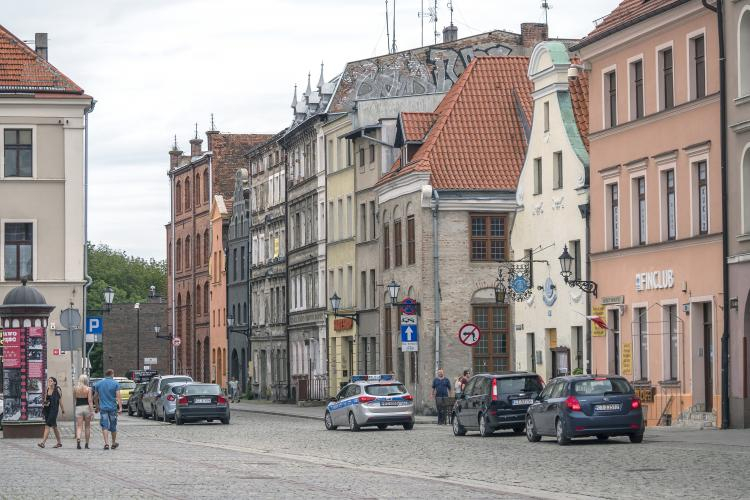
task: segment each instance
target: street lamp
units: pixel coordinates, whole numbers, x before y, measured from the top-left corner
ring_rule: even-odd
[[[572,267],[574,259],[569,253],[566,244],[562,253],[559,258],[561,269],[561,275],[566,283],[571,287],[577,287],[587,293],[592,294],[596,297],[598,289],[597,283],[593,281],[580,280],[576,279],[570,279],[572,272]]]
[[[227,316],[226,321],[227,319],[227,326],[231,329],[234,325],[234,317],[232,313],[229,313]]]
[[[500,304],[505,303],[506,299],[506,290],[504,286],[500,280],[495,281],[495,290],[494,288],[495,296],[495,301]]]
[[[357,325],[359,318],[359,312],[349,313],[339,313],[340,308],[341,304],[341,299],[334,290],[334,294],[330,298],[331,307],[334,317],[344,318],[348,318],[353,320]]]
[[[104,311],[109,312],[111,309],[111,305],[112,305],[115,293],[113,289],[109,285],[104,289],[103,295],[105,307]]]
[[[391,301],[392,306],[397,304],[398,297],[400,286],[394,279],[387,286],[388,291]]]

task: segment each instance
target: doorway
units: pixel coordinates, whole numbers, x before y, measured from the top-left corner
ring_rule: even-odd
[[[610,355],[609,372],[619,376],[620,372],[620,310],[618,309],[609,310],[608,315],[608,325],[611,335]]]
[[[536,372],[536,360],[535,353],[536,355],[535,334],[532,332],[527,333],[527,355],[529,371]]]
[[[712,317],[711,302],[706,302],[702,304],[703,314],[703,343],[705,402],[705,411],[710,413],[713,409],[713,348],[712,325]]]

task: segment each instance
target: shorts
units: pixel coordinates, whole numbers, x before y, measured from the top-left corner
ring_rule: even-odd
[[[117,432],[117,417],[118,413],[117,410],[100,410],[100,424],[102,429],[112,432]]]
[[[89,406],[87,405],[80,405],[75,407],[75,417],[91,418],[91,413],[89,410]]]

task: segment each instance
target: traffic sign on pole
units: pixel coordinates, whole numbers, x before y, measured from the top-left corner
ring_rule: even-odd
[[[465,345],[471,347],[477,345],[481,337],[479,327],[472,323],[468,323],[461,326],[458,333],[458,337],[460,342]]]
[[[403,352],[414,352],[418,351],[418,333],[417,316],[403,311],[400,317],[401,321],[400,323],[401,339],[401,348]]]
[[[180,337],[176,337],[172,339],[172,345],[176,347],[178,347],[181,345],[181,341]]]

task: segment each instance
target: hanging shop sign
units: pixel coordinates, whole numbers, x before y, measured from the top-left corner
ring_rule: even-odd
[[[591,329],[591,333],[592,337],[604,337],[606,334],[606,330],[601,326],[595,322],[592,321]],[[592,307],[592,315],[600,318],[604,318],[605,312],[605,307],[602,305],[597,305]]]
[[[622,374],[625,375],[632,375],[632,343],[627,342],[622,344],[622,358],[621,356]]]

